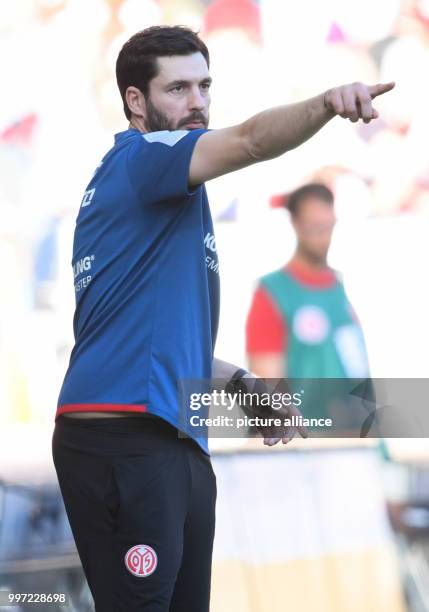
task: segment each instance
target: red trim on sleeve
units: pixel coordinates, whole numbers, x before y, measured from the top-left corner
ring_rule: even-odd
[[[263,353],[282,353],[286,350],[287,342],[287,328],[285,324],[284,319],[268,292],[261,287],[258,287],[254,295],[247,319],[246,326],[246,350],[248,354]]]
[[[64,405],[58,408],[56,413],[55,420],[62,414],[69,412],[134,412],[136,413],[147,412],[147,405],[135,405],[113,404],[67,404],[69,405]]]

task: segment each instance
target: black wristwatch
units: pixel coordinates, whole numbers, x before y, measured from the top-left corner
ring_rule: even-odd
[[[244,380],[243,381],[244,376],[248,375],[249,373],[246,369],[241,368],[236,371],[228,382],[225,387],[225,391],[228,393],[236,393],[240,392],[240,391],[244,393],[248,392],[248,388]]]

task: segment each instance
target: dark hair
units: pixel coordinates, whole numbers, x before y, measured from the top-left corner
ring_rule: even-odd
[[[157,76],[159,69],[157,59],[159,57],[178,55],[189,55],[201,51],[209,67],[209,52],[204,42],[190,29],[184,26],[152,26],[133,35],[123,46],[118,56],[116,64],[116,74],[117,82],[123,102],[126,118],[131,119],[131,113],[127,104],[125,96],[126,91],[129,86],[135,86],[147,97],[150,81]]]
[[[316,198],[326,203],[327,205],[332,206],[334,202],[334,194],[326,185],[319,183],[311,183],[303,186],[291,193],[287,199],[286,206],[293,218],[297,215],[300,204],[309,197]]]

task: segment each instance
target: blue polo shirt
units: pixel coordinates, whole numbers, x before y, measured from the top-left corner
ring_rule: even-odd
[[[76,301],[74,320],[75,343],[59,397],[56,417],[65,412],[88,411],[115,411],[150,412],[179,427],[178,383],[183,379],[211,378],[213,355],[219,316],[219,269],[212,221],[204,184],[189,190],[188,181],[190,160],[197,140],[206,130],[152,132],[144,134],[133,128],[116,135],[114,147],[106,154],[87,187],[77,216],[72,261]],[[197,441],[207,453],[207,441],[198,437]]]

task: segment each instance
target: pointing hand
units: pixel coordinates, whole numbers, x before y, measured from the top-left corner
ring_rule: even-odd
[[[366,123],[378,118],[378,112],[372,105],[372,100],[376,97],[384,94],[392,90],[395,86],[394,82],[369,86],[359,82],[334,88],[327,91],[324,96],[324,101],[325,107],[333,113],[351,121],[356,123],[360,118]]]

